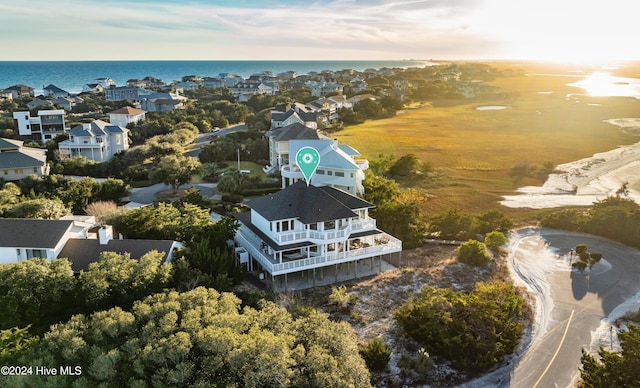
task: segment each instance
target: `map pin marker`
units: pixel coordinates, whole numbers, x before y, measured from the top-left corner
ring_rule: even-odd
[[[318,151],[312,147],[306,146],[299,149],[296,155],[296,162],[303,174],[308,186],[309,186],[312,175],[314,174],[319,164],[320,160],[320,155]]]

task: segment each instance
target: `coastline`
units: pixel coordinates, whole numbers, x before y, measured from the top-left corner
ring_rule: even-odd
[[[334,71],[348,69],[363,71],[369,68],[407,68],[428,66],[437,64],[427,60],[313,60],[277,61],[243,60],[237,61],[223,60],[112,60],[110,61],[0,61],[0,89],[17,84],[26,84],[41,92],[44,85],[53,84],[71,93],[78,93],[82,91],[82,86],[101,77],[108,77],[114,80],[117,86],[122,86],[130,78],[142,78],[152,76],[169,83],[184,76],[195,74],[204,77],[214,77],[221,73],[231,73],[247,78],[254,74],[269,71],[274,74],[290,71],[305,74],[327,70]]]

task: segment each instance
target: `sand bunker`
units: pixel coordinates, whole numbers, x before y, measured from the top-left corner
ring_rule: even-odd
[[[591,157],[560,165],[555,168],[558,173],[551,174],[543,186],[539,187],[529,186],[516,190],[521,194],[505,196],[501,204],[508,207],[517,208],[532,208],[536,209],[569,206],[588,206],[595,202],[617,194],[624,185],[627,190],[622,194],[640,204],[640,142],[632,145],[625,146],[606,152],[596,154]],[[615,119],[607,122],[628,128],[640,128],[640,119]]]

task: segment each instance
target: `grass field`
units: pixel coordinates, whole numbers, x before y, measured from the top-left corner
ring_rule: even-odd
[[[497,208],[508,214],[524,219],[534,218],[541,212],[503,208],[498,202],[503,194],[509,194],[522,185],[542,185],[542,180],[531,178],[516,183],[509,175],[510,168],[517,163],[527,161],[532,164],[552,163],[556,165],[590,156],[597,152],[611,150],[619,145],[640,142],[640,137],[624,133],[614,126],[602,121],[610,118],[638,117],[640,113],[640,101],[632,98],[583,96],[581,89],[565,85],[581,79],[571,76],[531,75],[501,78],[490,83],[518,96],[499,99],[479,99],[428,103],[425,107],[407,110],[390,119],[368,121],[362,124],[349,127],[333,136],[357,149],[369,159],[374,159],[381,153],[397,157],[414,152],[420,159],[429,161],[446,175],[447,186],[424,189],[431,197],[422,204],[425,214],[439,213],[454,206],[476,214]],[[501,110],[475,110],[481,105],[505,105],[509,108]],[[558,69],[540,67],[527,73],[548,74]],[[431,187],[424,182],[417,182],[416,186]],[[503,63],[495,67],[508,67]]]

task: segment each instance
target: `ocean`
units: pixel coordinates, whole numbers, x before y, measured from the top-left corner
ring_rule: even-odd
[[[378,69],[383,67],[398,68],[421,67],[428,65],[429,61],[407,60],[374,60],[352,61],[328,60],[306,61],[158,61],[0,61],[0,89],[17,84],[25,84],[34,88],[37,95],[42,93],[42,87],[53,84],[71,93],[80,93],[84,84],[93,82],[96,78],[107,77],[113,79],[118,87],[123,85],[130,78],[141,79],[147,76],[152,76],[160,79],[167,83],[178,80],[187,75],[209,76],[214,77],[221,73],[235,73],[245,78],[263,71],[270,71],[275,74],[292,70],[300,74],[306,74],[313,71],[352,69],[362,71],[368,68]]]

